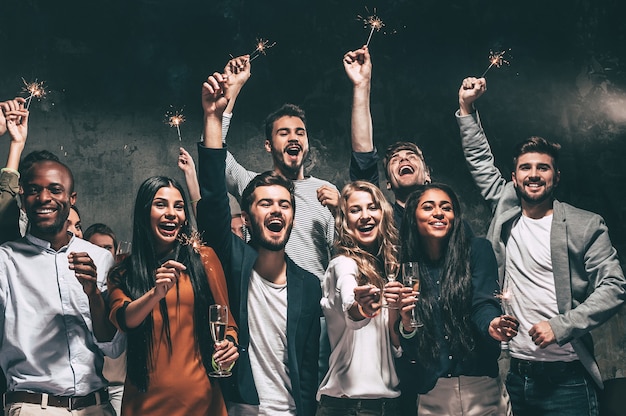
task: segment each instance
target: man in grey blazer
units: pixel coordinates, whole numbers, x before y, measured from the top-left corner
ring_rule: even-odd
[[[566,415],[598,415],[597,388],[602,388],[602,380],[594,355],[590,331],[610,318],[626,299],[626,283],[616,251],[611,243],[604,220],[598,215],[558,201],[553,196],[559,182],[558,157],[560,146],[539,137],[532,137],[518,145],[514,152],[514,169],[511,182],[507,182],[495,165],[492,152],[472,103],[486,91],[485,78],[466,78],[459,90],[459,110],[456,115],[461,133],[463,151],[472,175],[485,200],[491,204],[493,215],[488,234],[497,258],[501,283],[510,296],[510,313],[520,320],[519,333],[509,344],[511,359],[506,383],[515,415],[561,414]]]

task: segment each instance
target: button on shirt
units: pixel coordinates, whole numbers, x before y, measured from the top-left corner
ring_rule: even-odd
[[[43,392],[56,395],[71,396],[86,395],[105,386],[107,382],[102,375],[103,353],[114,357],[120,354],[124,346],[123,337],[118,333],[111,342],[99,343],[94,336],[88,298],[73,270],[69,269],[68,256],[70,252],[88,252],[97,268],[99,290],[105,289],[106,274],[114,262],[109,252],[81,239],[72,237],[68,245],[57,251],[53,250],[48,242],[36,238],[29,234],[24,238],[0,246],[0,340],[0,364],[7,377],[8,390]]]

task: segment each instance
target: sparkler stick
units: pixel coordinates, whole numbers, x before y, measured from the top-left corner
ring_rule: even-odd
[[[191,231],[191,235],[181,234],[178,237],[178,239],[182,245],[187,245],[191,246],[194,251],[198,254],[200,254],[200,248],[207,245],[202,241],[202,236],[197,230],[193,229]]]
[[[360,16],[362,15],[357,15],[357,19],[363,21],[365,27],[370,27],[370,32],[366,44],[368,46],[375,30],[380,31],[385,25],[383,21],[376,15],[376,8],[373,9],[373,14],[366,17]],[[366,7],[366,10],[369,14],[369,11]]]
[[[23,78],[22,79],[24,86],[22,89],[22,91],[28,94],[26,110],[28,111],[33,98],[36,98],[40,100],[45,97],[47,92],[44,86],[45,81],[37,82],[37,79],[33,82],[29,83]]]
[[[165,123],[172,127],[176,127],[178,135],[179,141],[183,141],[182,140],[180,129],[180,125],[185,122],[185,118],[183,114],[182,115],[182,110],[170,110],[165,114],[166,119]]]
[[[266,51],[276,45],[276,42],[274,42],[270,43],[270,41],[265,39],[259,38],[258,37],[255,50],[249,54],[250,56],[250,62],[252,61],[261,55],[266,55]]]
[[[487,68],[479,78],[483,78],[490,69],[494,66],[497,68],[501,67],[503,64],[510,65],[510,62],[505,59],[504,58],[505,53],[511,49],[507,49],[509,50],[504,50],[497,52],[490,51],[489,60],[490,60],[490,64]]]

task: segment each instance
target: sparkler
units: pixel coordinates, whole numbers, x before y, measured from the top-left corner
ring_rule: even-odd
[[[172,127],[176,127],[178,135],[179,141],[183,141],[182,140],[180,129],[180,125],[185,122],[185,118],[183,114],[182,115],[182,110],[169,110],[165,115],[166,119],[165,123]]]
[[[33,82],[29,83],[23,78],[22,79],[24,86],[21,90],[30,95],[27,99],[28,103],[27,102],[26,110],[28,110],[33,98],[37,98],[39,100],[43,99],[47,93],[44,86],[45,81],[37,82],[37,79]]]
[[[510,65],[510,62],[504,59],[505,52],[510,51],[510,47],[508,50],[504,50],[497,52],[490,51],[489,60],[490,60],[490,64],[480,77],[483,78],[490,69],[494,66],[497,68],[501,67],[503,64]]]
[[[376,15],[376,8],[373,9],[373,14],[366,17],[360,16],[362,15],[357,15],[357,19],[362,21],[364,24],[364,28],[370,26],[370,32],[366,44],[368,46],[375,30],[380,31],[385,25],[383,21]],[[369,14],[369,11],[366,7],[366,10]]]
[[[276,42],[274,42],[270,43],[270,41],[265,39],[259,38],[257,38],[257,41],[255,50],[249,54],[250,56],[250,62],[252,61],[261,55],[266,55],[266,51],[276,45]]]
[[[180,234],[178,238],[179,242],[183,245],[187,245],[191,246],[194,251],[198,254],[200,254],[200,248],[207,245],[203,242],[201,233],[194,229],[191,230],[191,235]]]

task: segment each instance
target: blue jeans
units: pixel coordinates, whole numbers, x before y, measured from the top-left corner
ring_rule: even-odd
[[[514,416],[595,416],[599,415],[596,386],[580,362],[568,363],[539,363],[517,362],[512,358],[510,370],[507,375],[506,386],[509,394]]]

